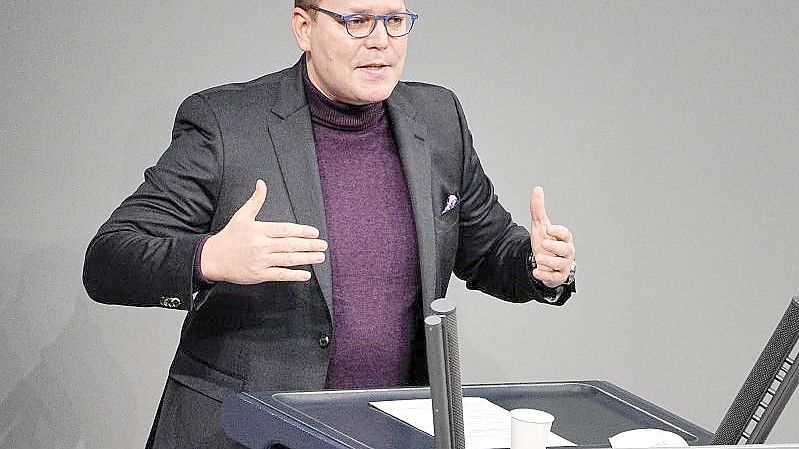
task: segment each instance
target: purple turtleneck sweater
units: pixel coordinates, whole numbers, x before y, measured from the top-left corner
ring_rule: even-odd
[[[358,106],[341,104],[328,99],[312,85],[305,73],[305,89],[310,109],[327,225],[330,261],[332,270],[333,334],[331,339],[326,388],[355,388],[388,387],[407,384],[410,378],[412,341],[416,319],[416,308],[419,268],[415,228],[407,184],[383,103]]]

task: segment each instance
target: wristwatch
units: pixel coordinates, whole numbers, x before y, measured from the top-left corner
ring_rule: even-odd
[[[532,273],[537,266],[533,253],[531,252],[527,260],[527,266],[530,277],[540,292],[545,301],[549,303],[556,303],[566,291],[572,294],[575,290],[575,282],[576,260],[572,260],[567,280],[561,285],[553,288],[547,286],[541,281],[533,276]]]

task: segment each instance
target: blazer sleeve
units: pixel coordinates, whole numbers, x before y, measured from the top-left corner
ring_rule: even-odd
[[[463,173],[461,182],[460,229],[458,250],[453,272],[460,278],[465,280],[469,289],[475,289],[507,301],[520,302],[535,300],[546,304],[561,305],[572,295],[565,290],[556,303],[546,301],[537,286],[532,280],[527,268],[527,259],[532,251],[529,232],[512,221],[511,215],[499,203],[490,180],[483,170],[474,146],[460,102],[453,94],[462,136],[463,154]]]
[[[219,191],[221,172],[223,165],[223,143],[217,119],[206,100],[199,95],[193,95],[182,103],[176,115],[171,144],[155,165],[145,171],[144,181],[132,195],[126,198],[99,230],[88,246],[84,262],[83,279],[86,290],[91,298],[101,303],[139,306],[162,306],[179,309],[192,309],[195,252],[202,237],[209,232]]]

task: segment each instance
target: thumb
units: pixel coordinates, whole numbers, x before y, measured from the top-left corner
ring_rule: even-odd
[[[545,229],[551,224],[547,215],[545,207],[545,201],[543,188],[537,185],[533,190],[530,205],[530,211],[532,219],[532,226],[538,229]]]
[[[248,220],[254,221],[266,199],[267,193],[266,183],[259,178],[256,183],[256,188],[253,194],[236,213],[235,215]]]

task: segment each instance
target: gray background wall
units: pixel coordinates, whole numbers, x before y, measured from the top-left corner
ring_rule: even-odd
[[[713,431],[793,294],[799,293],[797,142],[799,138],[799,2],[569,1],[527,2],[461,0],[457,3],[416,1],[412,6],[423,15],[413,35],[406,77],[453,87],[464,104],[484,164],[504,202],[520,223],[529,224],[527,201],[533,184],[545,185],[550,216],[574,230],[580,264],[577,296],[564,308],[506,304],[466,290],[455,280],[450,294],[459,300],[465,380],[472,383],[582,379],[607,379]],[[98,226],[141,181],[143,169],[154,163],[169,141],[172,118],[180,101],[194,91],[226,82],[246,80],[291,64],[299,57],[288,30],[289,2],[255,1],[132,2],[87,0],[71,2],[17,1],[0,3],[0,133],[2,145],[0,180],[0,448],[139,448],[144,444],[184,314],[166,310],[102,306],[88,301],[80,281],[83,250]],[[793,398],[770,442],[799,442],[799,399]]]

